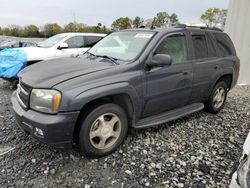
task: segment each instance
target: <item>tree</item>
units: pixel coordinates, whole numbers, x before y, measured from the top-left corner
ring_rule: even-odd
[[[201,17],[200,17],[202,22],[206,24],[206,25],[210,27],[214,27],[216,26],[224,28],[226,20],[227,10],[225,9],[213,8],[209,8],[206,12],[201,15]]]
[[[160,12],[158,13],[157,13],[156,17],[154,17],[153,21],[153,25],[157,27],[162,27],[167,25],[168,23],[169,25],[169,14],[166,12]]]
[[[143,22],[144,24],[144,19],[138,16],[134,18],[136,19],[133,20],[133,24],[134,28],[140,28],[138,27],[142,26]]]
[[[50,23],[52,24],[46,24],[44,27],[44,31],[43,31],[45,36],[48,37],[55,35],[62,32],[63,31],[62,27],[55,23]]]
[[[227,9],[221,9],[220,15],[219,18],[219,23],[220,23],[222,28],[225,28],[226,21],[227,15]]]
[[[24,32],[23,36],[28,37],[39,37],[39,28],[37,26],[33,25],[29,25],[24,28]]]
[[[153,18],[152,24],[157,27],[171,27],[177,25],[179,21],[178,18],[177,14],[174,13],[170,15],[166,12],[161,12],[157,13],[156,17]]]
[[[170,27],[178,25],[179,22],[177,14],[173,13],[173,14],[169,16],[169,25]]]
[[[2,29],[2,35],[11,36],[11,32],[10,28],[6,27]]]
[[[10,29],[10,35],[13,36],[19,36],[17,37],[23,36],[23,28],[18,25],[11,25],[7,27]]]
[[[95,25],[95,32],[100,33],[102,32],[102,27],[101,29],[102,25],[101,23],[98,23],[96,27]]]
[[[119,18],[113,22],[111,26],[113,30],[118,30],[116,29],[120,30],[127,29],[132,27],[132,20],[130,18],[126,17],[121,17]]]
[[[76,24],[72,22],[68,23],[68,24],[64,26],[64,32],[72,32],[76,30]]]

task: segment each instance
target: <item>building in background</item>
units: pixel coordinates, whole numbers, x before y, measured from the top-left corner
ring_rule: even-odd
[[[229,34],[235,45],[237,53],[241,61],[240,75],[238,83],[241,84],[249,84],[250,86],[250,0],[230,0],[229,4],[227,20],[226,21],[225,32]]]

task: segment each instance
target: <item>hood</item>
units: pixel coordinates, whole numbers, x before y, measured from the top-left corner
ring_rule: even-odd
[[[40,62],[27,67],[19,74],[20,79],[21,77],[22,82],[34,88],[51,88],[56,85],[64,81],[69,80],[76,77],[89,74],[107,69],[111,68],[115,65],[108,61],[104,61],[103,59],[99,58],[92,59],[82,58],[59,58],[61,59],[56,59],[45,61]]]
[[[47,59],[45,58],[52,55],[48,54],[50,53],[49,48],[32,47],[21,47],[23,48],[18,48],[16,49],[23,50],[27,55],[27,60],[30,61],[43,60]]]

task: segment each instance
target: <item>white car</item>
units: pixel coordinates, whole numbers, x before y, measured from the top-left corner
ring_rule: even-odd
[[[240,165],[238,167],[237,171],[233,174],[230,186],[230,188],[250,188],[250,133],[249,133],[247,138],[244,144],[243,149],[243,153],[241,158],[239,162],[240,162]]]
[[[43,60],[47,60],[56,58],[67,57],[72,57],[83,54],[86,51],[100,40],[106,36],[106,34],[88,33],[62,33],[51,37],[37,44],[39,45],[35,47],[27,47],[21,48],[27,55],[27,65],[29,65]]]

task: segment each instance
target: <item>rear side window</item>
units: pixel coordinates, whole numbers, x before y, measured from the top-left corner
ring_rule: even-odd
[[[227,35],[223,33],[214,33],[214,36],[216,40],[217,45],[221,55],[225,57],[226,56],[232,56],[236,55],[236,52],[233,44],[231,40],[228,35]]]
[[[174,64],[183,62],[187,60],[187,48],[186,39],[185,35],[172,35],[174,36],[170,36],[164,39],[157,48],[155,52],[155,54],[166,54],[170,56],[171,57]]]
[[[93,46],[102,39],[102,37],[92,36],[86,36],[85,39],[85,47],[92,47]]]
[[[204,35],[192,35],[193,44],[195,56],[195,59],[199,59],[208,58],[208,49],[206,41],[206,36]]]

